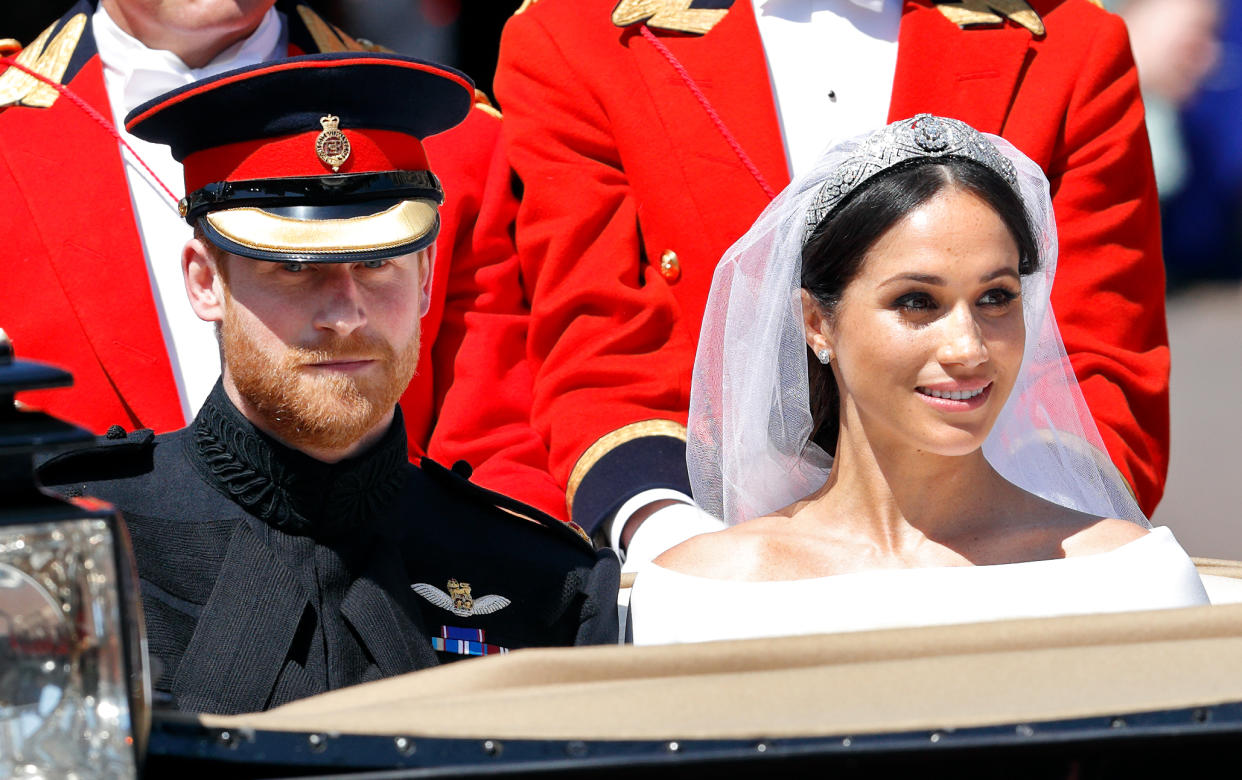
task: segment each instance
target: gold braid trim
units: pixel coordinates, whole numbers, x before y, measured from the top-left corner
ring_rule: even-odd
[[[16,62],[57,83],[61,82],[87,22],[86,13],[79,13],[70,19],[59,33],[53,38],[52,33],[56,23],[48,27],[27,47],[17,55]],[[0,109],[17,105],[40,108],[50,108],[59,96],[59,91],[16,68],[10,67],[0,73]]]
[[[1024,0],[934,0],[937,8],[948,20],[962,28],[972,25],[991,24],[1001,24],[1007,18],[1022,26],[1036,36],[1044,36],[1045,27],[1038,13]]]
[[[595,543],[578,524],[572,521],[562,521],[553,519],[553,522],[566,526],[595,550]],[[543,522],[535,518],[506,507],[496,506],[495,508],[512,516],[543,527],[546,527]]]
[[[571,472],[566,493],[567,506],[572,510],[573,503],[576,491],[587,474],[602,458],[618,446],[640,438],[652,436],[663,436],[686,440],[686,426],[669,420],[659,419],[651,419],[630,424],[606,434],[591,445],[579,458]]]
[[[487,95],[479,89],[474,89],[474,100],[473,107],[499,119],[503,118],[500,110],[494,107]]]

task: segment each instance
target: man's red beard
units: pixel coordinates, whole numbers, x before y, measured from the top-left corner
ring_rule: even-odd
[[[223,357],[238,392],[261,418],[265,428],[286,443],[297,448],[343,449],[362,439],[390,412],[406,389],[417,365],[419,345],[418,333],[400,351],[376,335],[356,332],[345,338],[330,337],[309,347],[287,346],[278,354],[266,354],[239,320],[232,305],[226,309],[221,335]],[[305,367],[311,364],[344,359],[368,359],[377,361],[379,370],[357,375]]]

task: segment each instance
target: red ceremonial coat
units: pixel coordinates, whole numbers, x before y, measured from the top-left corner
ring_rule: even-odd
[[[641,24],[617,25],[609,18],[618,0],[538,0],[510,19],[502,40],[496,87],[505,114],[508,157],[524,189],[517,225],[518,250],[525,278],[532,281],[529,350],[536,367],[533,420],[548,444],[552,474],[567,485],[574,519],[589,528],[641,488],[685,485],[682,441],[693,358],[710,281],[718,259],[760,213],[769,198],[669,60],[641,34]],[[1158,206],[1136,73],[1122,21],[1085,0],[1029,0],[1047,29],[1041,36],[1010,22],[960,29],[929,0],[904,0],[889,120],[926,112],[954,117],[1007,138],[1044,168],[1050,180],[1062,248],[1052,301],[1068,352],[1110,454],[1149,514],[1162,494],[1168,455],[1168,356]],[[739,0],[704,35],[661,30],[712,12],[693,8],[664,11],[648,28],[671,51],[772,189],[789,183],[779,126],[752,6]]]
[[[166,432],[186,425],[161,329],[117,140],[64,94],[50,107],[0,107],[0,327],[8,332],[19,356],[61,366],[74,374],[74,387],[26,394],[21,400],[101,433],[113,424]],[[516,206],[500,141],[500,118],[492,109],[478,104],[460,126],[424,141],[429,161],[447,193],[434,258],[431,306],[422,323],[422,348],[418,372],[401,401],[412,459],[427,453],[447,464],[463,458],[475,466],[474,481],[564,518],[564,494],[547,473],[546,449],[528,422],[531,377],[523,354],[527,313],[510,233]],[[64,74],[65,85],[111,122],[112,115],[89,21],[96,4],[83,1],[52,27],[58,30],[79,13],[88,19]],[[290,54],[360,47],[357,42],[291,3],[280,3],[289,25]]]

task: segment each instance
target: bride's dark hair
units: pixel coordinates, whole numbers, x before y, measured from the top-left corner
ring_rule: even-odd
[[[919,158],[874,176],[845,198],[816,227],[802,249],[801,285],[831,318],[847,285],[857,276],[867,252],[895,223],[942,191],[951,187],[972,193],[989,205],[1002,220],[1018,245],[1020,274],[1025,275],[1038,270],[1039,255],[1035,239],[1019,196],[998,174],[981,164],[961,157]],[[831,368],[818,362],[808,346],[807,355],[813,428],[812,440],[830,454],[835,454],[838,434],[839,395]]]

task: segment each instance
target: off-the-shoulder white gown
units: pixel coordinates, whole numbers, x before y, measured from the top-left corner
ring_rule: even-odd
[[[996,565],[863,571],[812,579],[777,581],[736,581],[712,579],[679,573],[653,564],[638,573],[629,602],[634,644],[659,644],[868,630],[872,629],[964,623],[990,620],[1157,609],[1208,604],[1208,597],[1192,563],[1167,527],[1161,527],[1110,552],[1061,559]]]

